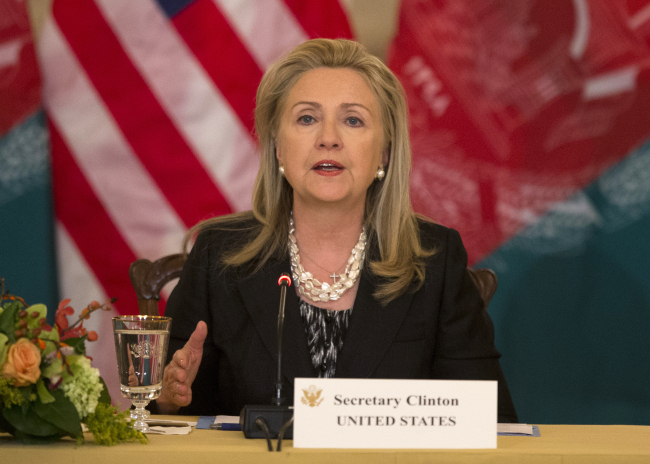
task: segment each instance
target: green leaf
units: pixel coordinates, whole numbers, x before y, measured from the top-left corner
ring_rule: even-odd
[[[74,363],[75,365],[79,359],[85,358],[85,356],[75,354],[71,354],[66,356],[66,360],[71,366],[72,369]]]
[[[81,355],[68,355],[70,356],[66,356],[66,360],[69,364],[70,368],[72,371],[73,375],[77,375],[80,371],[84,369],[84,368],[79,362],[80,360],[84,360],[84,362],[87,358],[85,356]],[[66,377],[65,375],[64,378]]]
[[[39,336],[38,338],[42,339],[45,343],[45,348],[42,352],[42,358],[45,358],[47,355],[56,350],[57,347],[55,343],[54,343],[50,340],[46,338],[43,338]]]
[[[106,384],[102,377],[99,378],[100,382],[103,386],[103,390],[101,392],[98,402],[104,404],[111,405],[111,398]]]
[[[20,392],[22,393],[23,399],[22,408],[23,414],[26,414],[29,408],[30,404],[30,398],[33,391],[32,392],[32,387],[30,384],[29,386],[23,387],[19,387]]]
[[[42,330],[38,337],[39,338],[43,340],[51,340],[57,342],[59,342],[59,334],[57,329],[56,326],[49,331],[45,330]],[[52,345],[50,344],[48,343],[48,345]]]
[[[40,327],[39,319],[47,317],[47,307],[43,304],[36,304],[28,307],[27,310],[29,314],[27,318],[27,327],[31,330],[36,329],[34,328]],[[32,315],[34,312],[38,312],[40,314],[35,318],[33,318]]]
[[[80,355],[85,355],[85,341],[87,337],[87,335],[85,335],[81,337],[71,338],[67,339],[63,342],[74,348],[76,353]]]
[[[61,375],[63,368],[62,361],[63,360],[56,358],[51,361],[51,363],[41,370],[42,377],[50,378]]]
[[[42,378],[38,380],[36,386],[38,395],[41,403],[48,404],[56,400],[56,399],[51,395],[46,386]]]
[[[22,408],[18,406],[13,406],[10,408],[6,408],[1,411],[5,419],[17,430],[26,434],[44,437],[57,434],[59,433],[59,429],[53,424],[43,419],[37,415],[33,409],[29,408],[25,414],[23,414]]]
[[[8,346],[8,338],[4,333],[0,333],[0,366],[2,366],[3,365],[7,355],[9,347]]]
[[[50,392],[56,401],[46,404],[38,402],[34,403],[34,409],[40,418],[54,425],[60,429],[75,436],[82,435],[81,425],[77,411],[73,404],[68,399],[62,391],[57,389]]]
[[[0,332],[5,334],[7,336],[10,343],[16,343],[15,330],[14,326],[15,324],[15,314],[19,309],[21,305],[18,301],[3,305],[4,311],[0,315]]]

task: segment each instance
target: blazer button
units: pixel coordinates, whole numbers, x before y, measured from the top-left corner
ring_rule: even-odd
[[[327,371],[327,367],[328,367],[326,363],[323,363],[320,368],[322,372],[326,372]]]
[[[332,344],[328,341],[324,343],[324,347],[327,348],[329,348],[331,345]]]

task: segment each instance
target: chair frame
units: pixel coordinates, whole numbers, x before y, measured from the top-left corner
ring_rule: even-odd
[[[498,287],[498,279],[495,272],[490,269],[484,268],[474,269],[468,268],[468,271],[480,294],[484,304],[484,309],[487,310],[489,304]]]
[[[140,315],[160,315],[159,309],[160,293],[163,287],[173,279],[180,277],[184,265],[187,258],[185,254],[176,254],[163,257],[153,262],[146,259],[140,259],[133,262],[129,268],[129,276],[133,287],[137,296]]]

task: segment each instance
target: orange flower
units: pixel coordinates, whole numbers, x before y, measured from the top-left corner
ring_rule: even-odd
[[[68,328],[69,324],[66,316],[70,316],[74,313],[74,309],[66,305],[70,302],[69,298],[61,302],[55,314],[55,322],[60,332]]]
[[[41,362],[41,354],[39,349],[27,339],[21,338],[15,344],[11,345],[7,354],[6,361],[2,367],[2,377],[14,380],[13,385],[16,387],[22,387],[34,383],[39,379],[41,372],[39,367]]]

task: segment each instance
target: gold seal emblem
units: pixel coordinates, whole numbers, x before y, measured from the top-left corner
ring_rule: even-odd
[[[303,389],[304,396],[301,399],[302,403],[308,405],[312,407],[318,406],[323,400],[323,398],[320,398],[322,391],[322,389],[318,389],[316,386],[312,385],[307,389]]]

